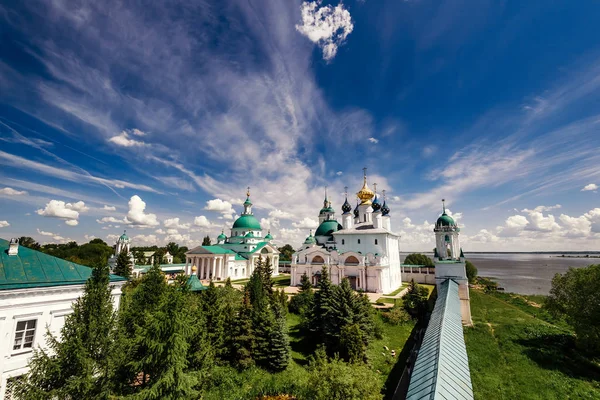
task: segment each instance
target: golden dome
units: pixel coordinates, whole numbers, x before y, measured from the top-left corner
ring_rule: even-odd
[[[369,205],[371,204],[371,200],[374,198],[375,194],[368,186],[367,182],[366,171],[366,167],[365,169],[363,186],[361,189],[356,195],[361,201],[361,205]]]
[[[197,271],[197,267],[194,265],[193,265],[191,270],[193,271],[191,272],[196,272]]]

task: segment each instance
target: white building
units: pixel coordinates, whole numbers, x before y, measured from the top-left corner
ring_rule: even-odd
[[[34,348],[47,348],[45,340],[46,326],[54,335],[59,335],[66,316],[72,312],[72,303],[82,295],[85,282],[91,275],[91,268],[60,259],[19,245],[16,239],[9,241],[0,239],[0,399],[13,399],[11,388],[16,379],[28,371],[28,363]],[[116,309],[120,301],[121,289],[126,280],[122,277],[111,275],[112,293]]]
[[[131,241],[127,235],[125,230],[124,232],[118,239],[115,244],[115,252],[109,259],[109,264],[111,271],[114,271],[118,255],[124,250],[127,252],[132,267],[135,267],[135,261],[134,256],[130,249]]]
[[[383,205],[377,194],[368,187],[365,171],[363,186],[357,194],[358,203],[353,212],[346,196],[342,209],[341,224],[336,220],[334,211],[326,195],[319,217],[320,224],[314,235],[310,234],[293,258],[291,266],[291,286],[299,285],[302,275],[306,273],[315,285],[318,281],[322,267],[327,266],[333,283],[339,284],[344,277],[348,278],[352,288],[369,292],[390,293],[402,285],[400,262],[399,235],[391,231],[390,210],[383,198]]]
[[[196,273],[200,279],[211,280],[240,279],[250,277],[259,258],[270,260],[274,276],[279,275],[279,252],[272,242],[273,238],[269,231],[263,238],[262,227],[252,212],[252,204],[250,200],[250,194],[248,189],[246,200],[243,204],[244,210],[240,217],[234,221],[229,238],[222,232],[217,238],[217,244],[210,246],[199,246],[186,253],[186,274],[190,275],[194,266],[197,268]]]

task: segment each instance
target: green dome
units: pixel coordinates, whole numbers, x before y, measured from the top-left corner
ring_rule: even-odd
[[[329,213],[333,213],[335,212],[332,207],[325,207],[320,210],[320,214]]]
[[[305,244],[316,244],[316,241],[312,234],[312,232],[306,239],[304,243]]]
[[[242,215],[235,221],[233,225],[233,229],[241,229],[258,230],[262,230],[262,229],[257,219],[253,215],[249,214],[247,215]]]
[[[250,238],[255,236],[253,234],[252,231],[249,231],[245,236],[246,238]]]
[[[271,240],[272,238],[273,240],[272,234],[271,236],[270,231],[265,237],[265,239]]]
[[[127,233],[124,233],[120,236],[119,240],[125,241],[130,239],[129,238],[126,234]]]
[[[456,226],[456,224],[454,220],[444,212],[438,219],[436,223],[437,226]]]
[[[315,233],[315,236],[331,236],[333,232],[335,232],[342,229],[342,226],[335,220],[326,220],[321,223]]]
[[[227,239],[226,235],[223,234],[225,233],[221,233],[217,238],[217,240],[225,240]]]

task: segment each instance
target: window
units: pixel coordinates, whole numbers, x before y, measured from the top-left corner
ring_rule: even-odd
[[[358,244],[362,243],[361,242],[359,238],[358,240]]]
[[[15,338],[13,347],[13,351],[16,350],[31,348],[33,347],[36,327],[37,320],[33,320],[23,321],[18,321],[15,334]]]
[[[378,239],[375,239],[375,245],[378,245]]]
[[[343,238],[342,240],[342,245],[346,244],[345,243],[345,241]]]

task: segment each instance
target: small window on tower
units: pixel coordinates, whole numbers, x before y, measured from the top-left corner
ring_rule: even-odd
[[[378,245],[378,239],[375,239],[375,245]]]
[[[345,241],[343,238],[342,240],[342,245],[346,244],[345,243]]]
[[[359,238],[358,240],[358,244],[362,243],[361,242]]]

